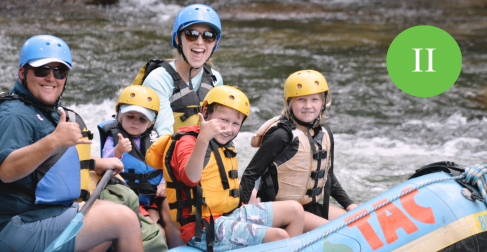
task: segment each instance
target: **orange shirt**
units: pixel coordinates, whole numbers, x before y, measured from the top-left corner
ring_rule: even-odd
[[[173,172],[175,176],[178,181],[182,181],[187,186],[193,187],[199,184],[199,181],[195,183],[190,180],[187,176],[185,170],[186,164],[190,157],[197,139],[192,136],[188,135],[180,138],[176,143],[174,151],[170,162]],[[181,235],[179,236],[187,243],[195,234],[195,227],[196,223],[192,222],[185,225],[180,228]],[[178,129],[178,132],[186,132],[193,131],[199,133],[200,131],[200,126],[186,126]],[[182,218],[186,218],[190,216],[191,211],[189,207],[184,207],[182,210]],[[188,199],[184,190],[181,190],[181,196],[182,200]],[[221,216],[213,216],[214,220]],[[209,223],[210,217],[206,218]]]

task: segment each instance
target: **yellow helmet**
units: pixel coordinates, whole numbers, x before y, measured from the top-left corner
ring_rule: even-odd
[[[302,70],[294,73],[289,76],[286,81],[284,85],[284,97],[285,103],[291,97],[303,96],[307,95],[330,91],[329,90],[326,79],[320,72],[313,70]]]
[[[217,103],[234,109],[244,114],[245,116],[244,122],[246,120],[249,114],[250,108],[250,104],[248,99],[246,95],[240,90],[234,87],[223,85],[219,86],[216,86],[209,91],[205,97],[202,105],[201,110],[209,105],[213,103]]]
[[[157,116],[160,104],[158,95],[155,91],[147,87],[138,85],[132,85],[123,89],[118,98],[116,105],[116,111],[120,110],[119,109],[121,104],[136,105],[155,111]]]

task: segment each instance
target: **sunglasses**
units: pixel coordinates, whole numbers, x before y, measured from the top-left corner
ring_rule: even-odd
[[[48,76],[52,69],[53,74],[56,79],[65,79],[69,70],[67,68],[63,67],[52,67],[45,65],[43,66],[37,67],[27,66],[27,68],[29,68],[33,69],[34,75],[37,77],[41,77],[43,78]]]
[[[201,33],[195,30],[185,30],[183,31],[186,37],[186,38],[189,42],[193,42],[197,40],[200,34],[201,35],[202,35],[203,40],[207,43],[211,43],[215,41],[216,39],[216,34],[210,31],[205,31]]]

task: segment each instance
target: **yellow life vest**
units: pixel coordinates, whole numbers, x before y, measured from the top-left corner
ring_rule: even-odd
[[[213,140],[211,141],[205,157],[204,166],[201,179],[200,184],[194,187],[188,187],[182,182],[177,180],[172,170],[170,163],[176,142],[183,136],[190,135],[196,138],[199,133],[191,132],[179,132],[174,135],[167,134],[161,137],[151,146],[146,155],[146,162],[149,166],[160,169],[163,169],[166,182],[166,195],[170,209],[171,217],[174,222],[180,227],[188,223],[196,221],[197,228],[196,231],[198,234],[198,224],[200,224],[199,232],[201,229],[201,223],[196,220],[214,215],[223,215],[231,212],[238,207],[240,202],[239,193],[238,168],[236,156],[232,141],[224,146],[220,146]],[[181,216],[183,207],[191,207],[191,217],[184,219]],[[186,192],[187,200],[182,200],[180,195],[183,190]],[[201,216],[197,216],[197,209],[200,208]]]
[[[80,179],[81,177],[80,186],[81,190],[80,197],[76,202],[86,201],[89,197],[91,192],[89,190],[90,170],[94,170],[95,163],[91,158],[91,144],[78,144],[74,147],[76,147],[78,154],[80,162]],[[91,131],[87,130],[86,126],[79,116],[75,113],[69,110],[65,110],[69,118],[69,122],[76,122],[80,125],[80,129],[82,132],[82,140],[93,140],[93,135]]]

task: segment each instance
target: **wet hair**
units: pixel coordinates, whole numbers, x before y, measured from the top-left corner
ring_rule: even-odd
[[[286,102],[285,107],[281,112],[281,114],[285,117],[290,120],[292,120],[292,118],[290,106],[291,102],[296,98],[301,96],[296,96],[298,97],[290,97]],[[328,107],[331,105],[332,101],[331,97],[328,92],[320,92],[322,93],[318,93],[320,98],[323,101],[321,102],[325,102],[325,98],[328,96],[330,98],[326,99],[327,104],[326,102],[325,106]],[[324,123],[326,119],[326,111],[327,113],[326,109],[322,114],[321,112],[319,116],[320,118],[320,124]]]

